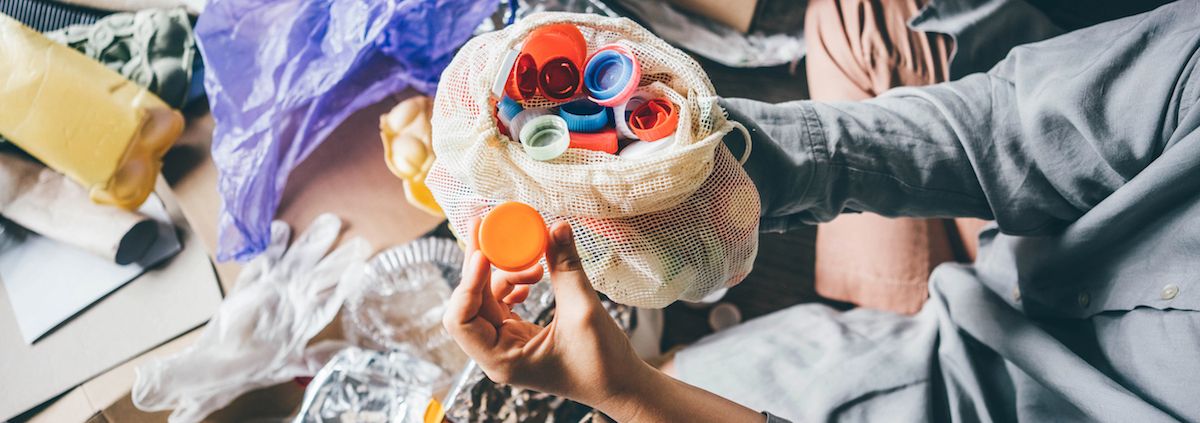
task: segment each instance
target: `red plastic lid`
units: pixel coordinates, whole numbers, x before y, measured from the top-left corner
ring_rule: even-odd
[[[642,141],[656,141],[674,133],[678,124],[678,114],[673,103],[663,98],[654,98],[647,101],[635,109],[629,120],[629,127]]]
[[[616,130],[610,127],[606,127],[596,132],[569,132],[570,142],[569,148],[579,148],[607,152],[611,154],[616,154],[618,145]]]
[[[576,26],[568,24],[546,26],[537,29],[528,34],[522,49],[523,57],[526,53],[531,57],[537,69],[537,86],[544,96],[554,101],[565,101],[575,96],[583,84],[583,68],[585,63],[587,46],[582,34]],[[520,58],[515,69],[521,66]],[[526,82],[523,75],[521,81]]]
[[[485,216],[480,226],[478,235],[480,250],[496,268],[508,271],[520,271],[532,267],[544,253],[548,240],[547,227],[541,215],[530,206],[517,202],[506,202],[496,207]]]
[[[505,93],[511,98],[515,100],[525,100],[531,98],[537,94],[538,90],[538,68],[535,60],[531,55],[522,53],[518,57],[509,76],[508,81],[505,87]]]

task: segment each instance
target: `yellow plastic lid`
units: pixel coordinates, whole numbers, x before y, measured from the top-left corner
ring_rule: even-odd
[[[493,265],[500,269],[508,271],[520,271],[532,267],[545,252],[548,236],[545,222],[539,213],[531,207],[518,202],[507,202],[496,207],[485,216],[479,228],[479,248]]]

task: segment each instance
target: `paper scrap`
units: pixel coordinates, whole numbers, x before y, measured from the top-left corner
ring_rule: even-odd
[[[21,333],[26,343],[31,344],[117,289],[136,278],[150,268],[177,254],[181,249],[181,244],[168,214],[160,198],[153,193],[138,211],[158,221],[158,238],[142,259],[135,263],[121,266],[84,251],[32,233],[21,243],[5,249],[0,255],[0,279],[4,284]]]

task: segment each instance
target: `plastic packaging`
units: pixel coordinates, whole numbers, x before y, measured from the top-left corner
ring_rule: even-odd
[[[366,275],[359,283],[348,286],[342,323],[348,342],[359,347],[381,351],[398,350],[436,365],[442,369],[441,375],[426,383],[438,391],[452,382],[455,375],[469,360],[442,325],[441,318],[452,291],[451,285],[459,282],[463,256],[462,251],[455,241],[443,238],[422,238],[404,245],[390,248],[378,254],[367,263]]]
[[[332,320],[342,305],[345,292],[340,288],[363,276],[363,264],[371,250],[365,239],[355,238],[329,253],[342,227],[337,216],[327,213],[318,216],[304,233],[289,247],[290,227],[279,220],[271,224],[271,241],[265,253],[248,263],[240,273],[233,292],[228,295],[193,344],[180,353],[153,359],[136,367],[137,378],[132,389],[133,405],[144,411],[174,410],[169,419],[169,423],[195,423],[228,404],[243,393],[316,373],[345,344],[341,342],[323,342],[307,347],[308,342]]]
[[[442,374],[438,366],[402,351],[380,352],[350,347],[339,352],[321,369],[307,386],[302,407],[292,423],[441,423],[441,405],[433,399],[431,386]]]
[[[545,13],[533,15],[508,28],[476,37],[467,43],[445,72],[434,108],[433,144],[437,157],[426,181],[456,233],[462,235],[468,219],[486,214],[491,208],[508,201],[518,201],[537,209],[547,221],[565,220],[571,223],[584,269],[594,287],[617,302],[642,307],[661,308],[678,299],[701,299],[711,291],[739,283],[749,272],[757,252],[757,229],[761,205],[752,182],[721,140],[740,124],[727,120],[707,76],[693,59],[629,20],[581,14]],[[568,149],[552,161],[538,161],[517,144],[505,142],[494,122],[491,87],[505,54],[540,27],[574,24],[584,36],[590,53],[612,44],[624,46],[636,56],[643,67],[639,88],[676,106],[677,118],[672,143],[653,154],[633,160],[587,149]],[[525,108],[553,107],[557,102],[538,96],[521,102]]]
[[[205,61],[205,85],[216,126],[213,135],[212,155],[219,172],[218,190],[222,198],[216,259],[244,262],[264,251],[269,241],[269,228],[290,171],[310,154],[349,115],[409,86],[427,94],[434,94],[442,72],[459,46],[468,39],[481,21],[495,11],[499,0],[315,0],[217,0],[210,2],[196,24],[195,35]]]

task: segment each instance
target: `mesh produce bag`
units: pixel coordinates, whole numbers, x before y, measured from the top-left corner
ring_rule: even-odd
[[[517,201],[535,207],[547,221],[566,220],[572,225],[583,266],[595,288],[615,301],[633,306],[661,308],[676,300],[699,300],[712,291],[739,283],[750,271],[757,252],[757,233],[761,202],[751,181],[721,139],[739,123],[727,120],[712,86],[703,70],[693,59],[627,19],[584,14],[546,13],[532,15],[514,26],[474,38],[463,47],[441,77],[432,120],[434,149],[437,157],[426,181],[456,233],[462,234],[469,218],[482,216],[502,202]],[[506,52],[520,45],[530,31],[543,26],[563,23],[577,25],[587,41],[589,54],[612,42],[629,48],[641,62],[641,88],[676,104],[679,116],[674,145],[656,154],[634,160],[602,152],[572,148],[554,160],[542,162],[529,158],[520,145],[498,130],[493,114],[492,87]],[[524,102],[526,108],[557,106],[540,95]]]

